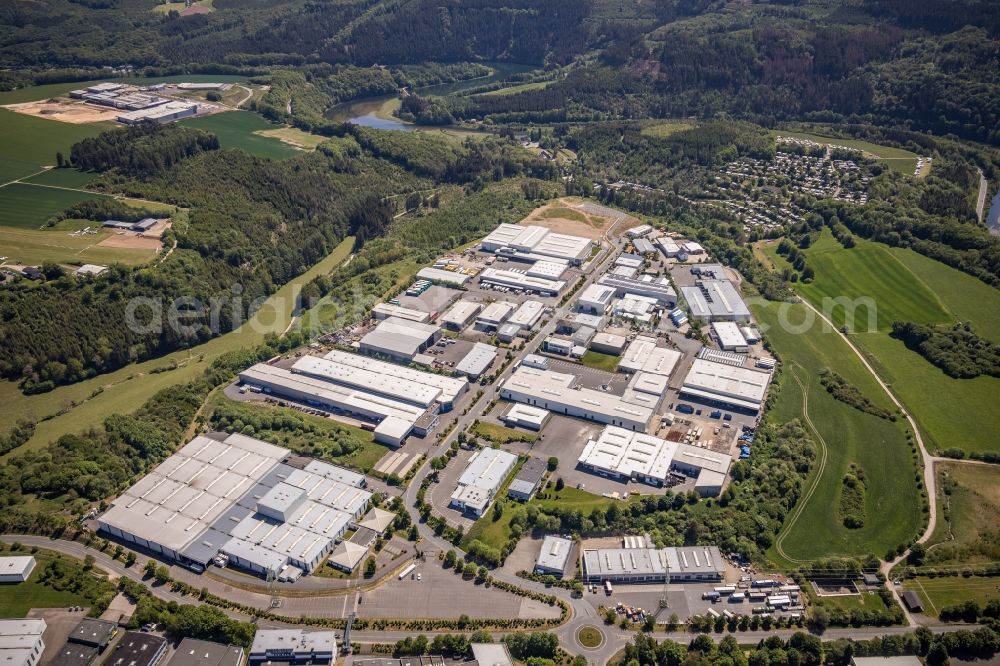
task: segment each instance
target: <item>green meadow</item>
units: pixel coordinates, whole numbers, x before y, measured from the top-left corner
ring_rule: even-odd
[[[273,137],[263,136],[255,132],[279,129],[281,126],[270,123],[254,113],[246,111],[231,111],[180,121],[182,125],[207,131],[217,135],[223,148],[241,149],[251,154],[266,158],[282,159],[302,154],[302,151]]]
[[[803,304],[770,303],[753,305],[755,315],[765,330],[765,336],[782,361],[782,371],[773,416],[779,424],[798,418],[810,429],[818,449],[801,500],[783,528],[769,554],[776,563],[787,566],[827,556],[862,556],[871,552],[880,556],[916,535],[924,524],[923,503],[918,485],[915,458],[902,422],[892,422],[860,411],[833,398],[818,381],[822,368],[832,368],[879,406],[892,409],[891,402],[844,341],[833,330],[815,323],[804,330],[795,328],[809,317]],[[839,510],[844,477],[853,462],[865,471],[867,488],[864,501],[864,526],[852,529],[844,526]]]
[[[982,376],[974,379],[953,379],[889,335],[892,322],[897,320],[936,324],[948,324],[960,321],[969,322],[979,334],[997,341],[1000,337],[1000,292],[962,272],[903,248],[895,248],[859,239],[855,248],[844,250],[825,229],[819,239],[805,251],[807,262],[817,273],[812,284],[798,283],[794,288],[818,308],[824,310],[824,300],[841,298],[870,304],[855,309],[855,322],[849,326],[853,341],[865,351],[868,358],[915,418],[930,448],[935,451],[955,447],[970,451],[997,450],[995,433],[1000,431],[1000,410],[994,409],[995,396],[1000,394],[1000,378]],[[845,324],[846,308],[836,307],[828,312],[837,327]],[[773,255],[772,245],[765,250]]]

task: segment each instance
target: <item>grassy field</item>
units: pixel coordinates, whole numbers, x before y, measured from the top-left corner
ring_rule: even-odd
[[[784,371],[773,415],[779,423],[799,418],[812,427],[818,450],[806,487],[816,489],[801,501],[801,515],[785,524],[776,544],[767,554],[777,563],[786,566],[827,556],[858,556],[873,552],[880,556],[915,535],[924,523],[920,493],[916,485],[914,458],[901,425],[867,414],[834,399],[819,383],[819,371],[831,367],[880,407],[892,408],[888,398],[846,344],[834,332],[816,325],[801,333],[791,327],[804,321],[806,310],[802,304],[769,304],[752,306],[769,342],[783,360]],[[864,527],[847,529],[838,514],[843,478],[853,462],[866,470],[868,489],[865,496]]]
[[[313,150],[329,138],[311,134],[294,127],[279,127],[273,129],[259,130],[255,133],[261,136],[278,139],[278,140],[295,148],[306,150]]]
[[[581,359],[581,363],[585,366],[609,372],[615,372],[620,361],[620,357],[615,355],[588,350]]]
[[[491,423],[480,422],[472,429],[472,433],[488,439],[495,444],[502,445],[512,441],[522,441],[531,442],[537,439],[537,435],[522,431]]]
[[[808,264],[814,268],[817,277],[812,284],[796,284],[796,290],[823,311],[823,298],[867,299],[877,312],[872,333],[867,331],[870,307],[857,307],[852,339],[868,354],[869,359],[912,413],[932,449],[961,448],[967,451],[996,450],[996,439],[989,434],[1000,431],[1000,411],[993,408],[993,397],[1000,393],[1000,378],[953,379],[888,335],[892,321],[899,320],[944,324],[968,320],[981,335],[1000,340],[1000,292],[957,270],[907,250],[858,239],[856,248],[844,250],[825,229],[823,235],[805,252]],[[845,309],[836,308],[829,312],[836,326],[845,323]],[[772,244],[764,250],[774,256]]]
[[[36,449],[63,435],[99,426],[109,414],[132,412],[161,389],[187,381],[197,376],[218,356],[230,350],[259,344],[267,331],[283,332],[292,320],[291,312],[281,305],[295,302],[294,294],[305,284],[316,276],[328,272],[348,258],[355,239],[349,236],[329,255],[303,274],[285,285],[263,304],[252,320],[234,331],[188,350],[176,352],[160,358],[128,366],[117,371],[38,395],[24,396],[14,382],[0,382],[0,424],[10,424],[21,418],[38,420],[48,416],[54,416],[38,423],[34,436],[25,445],[1,458],[26,450]],[[151,370],[168,366],[173,362],[177,363],[177,369],[150,374]]]
[[[67,590],[61,591],[38,582],[38,577],[47,564],[55,558],[39,553],[35,555],[36,567],[26,582],[15,584],[0,584],[0,617],[9,618],[24,618],[32,608],[60,608],[78,605],[88,606],[89,602],[85,597]],[[18,554],[27,554],[24,550]]]
[[[904,589],[915,591],[924,603],[926,614],[937,616],[942,608],[971,600],[978,601],[982,607],[991,600],[1000,598],[1000,579],[993,577],[963,577],[959,576],[934,578],[920,576],[904,581]]]
[[[34,117],[0,108],[0,185],[32,174],[46,166],[56,164],[56,152],[60,150],[67,159],[72,145],[84,138],[95,136],[112,125],[104,123],[89,125],[72,124]],[[0,93],[0,101],[5,93]]]
[[[104,195],[18,183],[14,183],[0,188],[0,226],[21,229],[40,229],[50,217],[74,204],[87,200],[98,199]]]
[[[223,148],[237,148],[258,156],[277,159],[282,159],[301,154],[301,150],[289,145],[278,138],[260,135],[260,132],[283,128],[268,122],[256,114],[246,111],[230,111],[192,119],[182,120],[179,124],[211,132],[217,135]]]
[[[996,547],[996,516],[1000,514],[1000,467],[953,462],[939,463],[936,468],[938,479],[938,520],[935,531],[928,542],[928,554],[926,560],[928,566],[972,565],[993,561]]]
[[[773,130],[772,134],[814,141],[815,142],[843,146],[861,151],[892,169],[911,176],[915,171],[918,157],[915,153],[902,149],[882,146],[861,140],[853,139],[845,139],[808,133],[782,130]]]
[[[44,230],[15,228],[0,226],[0,256],[7,256],[10,263],[33,265],[49,262],[61,263],[76,262],[106,265],[117,263],[128,265],[140,265],[153,259],[157,253],[152,249],[143,249],[102,247],[97,244],[113,234],[103,231],[95,235],[71,236],[68,231],[53,229]]]
[[[88,172],[70,168],[53,168],[27,178],[23,179],[22,183],[81,189],[98,177],[98,173]]]
[[[500,96],[517,94],[523,92],[545,88],[549,82],[545,81],[540,81],[538,82],[531,82],[490,91],[482,94],[482,96]]]
[[[857,595],[820,597],[810,592],[810,598],[813,606],[829,609],[837,609],[849,611],[857,608],[871,611],[884,612],[888,607],[876,591],[864,591]]]

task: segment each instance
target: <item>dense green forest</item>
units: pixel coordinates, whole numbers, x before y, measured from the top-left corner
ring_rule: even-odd
[[[906,346],[920,354],[951,377],[960,378],[974,378],[981,375],[1000,376],[1000,347],[977,335],[968,324],[956,324],[950,327],[924,325],[911,322],[893,322],[891,335],[902,340]]]

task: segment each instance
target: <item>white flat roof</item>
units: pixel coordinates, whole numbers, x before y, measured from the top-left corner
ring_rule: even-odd
[[[748,319],[750,315],[749,309],[736,289],[728,280],[704,280],[697,286],[689,286],[681,287],[682,294],[687,302],[693,317],[705,319],[716,317]]]
[[[623,353],[619,368],[628,372],[641,372],[670,376],[674,370],[682,355],[679,351],[657,346],[656,339],[645,336],[636,336]]]
[[[32,556],[5,556],[0,558],[0,575],[25,575],[35,564],[35,558]]]
[[[723,349],[727,349],[747,345],[746,341],[738,324],[734,322],[713,322],[711,326],[715,334],[718,338]]]
[[[694,574],[698,573],[721,575],[725,572],[725,566],[718,548],[714,546],[690,546],[692,547],[644,548],[613,548],[585,550],[583,554],[584,568],[588,577],[626,575],[633,574],[639,576],[645,575],[678,574]]]
[[[597,439],[588,442],[578,460],[584,465],[630,477],[640,475],[656,479],[664,479],[668,477],[672,460],[677,447],[677,443],[614,426],[606,426]]]
[[[372,309],[373,314],[378,318],[385,319],[392,317],[414,322],[423,323],[429,320],[429,313],[388,303],[378,303]]]
[[[515,403],[507,413],[503,419],[521,424],[528,424],[540,428],[550,413],[546,410],[537,408],[519,403]]]
[[[595,304],[604,307],[608,306],[615,294],[615,288],[595,283],[587,286],[580,294],[577,301],[582,304]]]
[[[508,323],[517,325],[521,328],[529,329],[535,325],[542,315],[545,306],[542,302],[535,300],[525,300],[507,320]]]
[[[684,381],[682,391],[703,397],[730,402],[758,409],[763,401],[771,374],[749,368],[736,367],[702,359],[695,359]]]
[[[493,362],[497,355],[497,348],[491,345],[483,343],[475,343],[471,351],[455,365],[456,372],[472,376],[477,377],[487,370]]]
[[[501,390],[509,392],[513,399],[523,401],[527,399],[535,401],[535,406],[548,404],[553,411],[558,411],[557,407],[566,407],[586,413],[599,415],[604,418],[646,426],[654,413],[649,408],[629,403],[618,397],[607,393],[586,388],[573,389],[577,377],[571,375],[526,367],[522,365],[503,383]]]
[[[381,350],[412,356],[419,351],[421,346],[425,344],[440,331],[437,326],[392,316],[383,320],[371,331],[361,338],[361,345]]]
[[[507,223],[502,223],[482,240],[483,245],[489,244],[493,245],[508,246],[514,241],[525,231],[525,227],[519,225]]]
[[[502,483],[517,461],[517,456],[506,451],[490,448],[485,448],[475,454],[458,480],[458,486],[475,486],[492,491],[496,490]]]
[[[565,286],[565,281],[533,276],[511,269],[484,268],[479,277],[481,282],[491,283],[549,293],[559,293]]]
[[[598,344],[611,347],[622,348],[626,344],[627,340],[625,336],[604,332],[597,332],[591,340],[591,344]]]
[[[527,270],[527,274],[534,277],[539,277],[551,279],[559,279],[568,268],[568,264],[564,261],[555,259],[549,260],[541,260],[537,261]]]
[[[486,306],[478,316],[477,320],[487,323],[497,325],[506,321],[509,316],[517,307],[515,304],[505,301],[496,301]]]
[[[366,368],[378,373],[400,379],[427,385],[441,389],[441,399],[447,402],[454,401],[465,389],[467,382],[464,378],[456,378],[422,371],[391,363],[369,358],[362,355],[349,353],[339,350],[333,350],[324,355],[325,359],[356,368]]]
[[[439,387],[384,373],[376,369],[347,365],[330,359],[312,356],[302,356],[293,365],[291,371],[336,383],[345,386],[362,389],[409,402],[426,408],[433,404],[441,395],[442,391]]]
[[[442,282],[461,286],[465,284],[472,276],[456,271],[451,271],[430,267],[420,268],[417,274],[418,277],[438,282]]]
[[[458,326],[463,326],[471,320],[481,309],[482,305],[478,303],[469,301],[459,300],[441,317],[441,322]]]
[[[540,552],[536,560],[536,565],[551,570],[563,570],[565,567],[573,547],[573,541],[560,537],[552,535],[546,535],[543,541]]]
[[[397,441],[405,438],[413,428],[413,422],[398,418],[398,417],[389,416],[382,420],[374,430],[375,434],[383,435]]]

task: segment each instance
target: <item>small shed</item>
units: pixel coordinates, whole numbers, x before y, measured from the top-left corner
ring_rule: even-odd
[[[903,593],[902,598],[908,609],[912,612],[922,613],[924,610],[923,604],[918,595],[913,590],[908,590]]]

